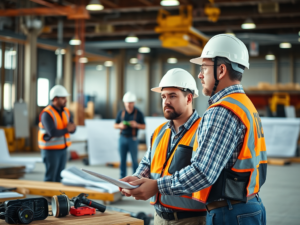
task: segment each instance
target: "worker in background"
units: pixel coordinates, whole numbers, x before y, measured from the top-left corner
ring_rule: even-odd
[[[145,129],[145,122],[144,117],[142,113],[139,109],[135,107],[136,97],[132,92],[128,92],[123,96],[123,100],[125,108],[124,110],[119,111],[114,125],[114,129],[120,129],[119,147],[120,161],[121,159],[120,168],[120,178],[126,177],[127,171],[127,153],[130,152],[132,161],[132,165],[133,173],[135,172],[138,166],[138,141],[137,137],[139,129]]]
[[[266,149],[263,131],[259,115],[240,84],[245,67],[249,69],[249,55],[246,46],[237,38],[231,35],[221,34],[212,37],[205,46],[201,56],[190,61],[200,65],[200,72],[198,77],[201,79],[204,95],[209,97],[209,107],[202,117],[198,132],[198,149],[190,165],[169,176],[165,176],[156,180],[142,179],[131,182],[132,185],[140,185],[140,187],[132,190],[123,189],[123,192],[138,199],[147,199],[158,193],[162,196],[186,195],[190,194],[206,204],[207,212],[206,224],[238,225],[237,224],[251,225],[257,224],[266,225],[266,211],[261,199],[258,194],[266,179],[267,163]],[[199,195],[191,194],[200,191]]]
[[[59,85],[55,85],[50,91],[50,95],[51,105],[49,105],[42,111],[41,120],[39,124],[38,143],[41,150],[42,157],[45,164],[46,170],[44,181],[60,182],[61,178],[60,174],[65,167],[67,160],[67,149],[71,144],[70,137],[70,133],[75,133],[76,127],[72,119],[69,111],[66,107],[68,92],[63,86]]]
[[[162,195],[159,191],[158,181],[166,177],[170,177],[177,172],[191,163],[191,159],[196,152],[198,146],[197,137],[197,130],[201,119],[196,110],[193,110],[193,98],[198,97],[198,91],[195,80],[192,75],[183,69],[176,68],[168,71],[162,79],[158,87],[150,89],[161,94],[164,117],[169,121],[162,124],[152,134],[150,147],[141,162],[136,173],[121,180],[123,181],[141,184],[141,187],[131,190],[127,190],[123,189],[123,193],[127,196],[133,195],[137,200],[142,198],[137,193],[146,191],[148,195],[145,200],[151,197],[150,202],[154,206],[156,211],[154,221],[155,225],[161,224],[162,225],[168,224],[177,225],[185,224],[194,225],[205,224],[206,209],[204,204],[199,201],[199,197],[197,192],[193,193],[194,197],[190,194],[174,195]],[[145,180],[150,181],[150,186],[145,186],[141,181]]]

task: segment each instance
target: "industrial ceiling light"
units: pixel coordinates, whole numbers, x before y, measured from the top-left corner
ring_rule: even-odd
[[[279,44],[280,48],[287,49],[287,48],[291,48],[291,44],[287,42],[282,42],[281,44],[280,42],[280,46]]]
[[[88,58],[84,57],[80,57],[82,58],[79,58],[79,63],[87,63],[88,62]]]
[[[114,64],[113,63],[112,61],[105,61],[104,64],[105,65],[103,66],[110,67]]]
[[[298,38],[298,42],[300,42],[300,38]]]
[[[249,18],[247,19],[246,20],[241,26],[242,29],[255,29],[256,27],[255,23]]]
[[[72,45],[80,45],[81,44],[81,40],[80,40],[76,37],[75,37],[69,41],[69,44]]]
[[[169,64],[176,64],[178,60],[176,59],[178,58],[170,57],[172,58],[168,58],[167,61]]]
[[[266,60],[275,60],[275,55],[271,53],[268,53],[265,57]]]
[[[130,61],[131,64],[135,64],[138,63],[138,59],[136,58],[131,58]]]
[[[125,42],[130,43],[135,43],[139,41],[138,37],[136,37],[136,36],[132,34],[130,35],[125,38]]]
[[[59,48],[55,50],[55,54],[58,55],[59,54],[63,55],[67,52],[66,51],[65,49],[59,49]]]
[[[96,70],[100,71],[103,70],[103,65],[97,65]]]
[[[136,64],[134,67],[135,70],[141,70],[142,66],[140,64]]]
[[[160,5],[165,6],[178,6],[180,4],[178,0],[161,0]]]
[[[151,51],[149,47],[141,47],[138,49],[139,53],[149,53]]]
[[[101,4],[99,0],[91,0],[90,2],[86,7],[87,10],[93,11],[102,10],[104,8],[102,4]]]

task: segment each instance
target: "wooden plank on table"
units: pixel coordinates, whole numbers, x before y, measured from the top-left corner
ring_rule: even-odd
[[[89,194],[89,199],[94,199],[113,202],[121,199],[121,194],[120,192],[110,193],[106,193],[87,189],[82,187],[70,186],[63,185],[62,183],[54,182],[44,182],[36,181],[20,180],[0,179],[0,182],[1,186],[6,187],[11,187],[24,188],[29,190],[28,194],[46,196],[53,197],[51,196],[63,194],[62,193],[62,192],[66,194],[69,198],[76,197],[78,194],[83,193]]]
[[[91,224],[112,225],[143,225],[144,221],[142,220],[127,216],[123,214],[116,212],[106,212],[104,213],[96,212],[96,214],[91,216],[78,216],[80,217],[69,215],[65,217],[57,218],[52,216],[48,216],[45,220],[39,220],[31,222],[31,224],[36,225],[44,225],[42,224],[51,225],[62,225],[60,224],[69,225],[76,225]],[[4,220],[0,220],[0,224],[6,224]]]
[[[300,157],[294,157],[290,158],[290,161],[293,163],[300,163]]]
[[[278,165],[282,166],[285,165],[289,165],[291,162],[291,160],[286,158],[268,158],[268,164],[273,165]]]

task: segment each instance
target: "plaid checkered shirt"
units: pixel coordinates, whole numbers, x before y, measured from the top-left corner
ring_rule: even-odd
[[[217,106],[207,110],[204,114],[198,129],[198,142],[199,146],[195,155],[191,160],[191,165],[177,171],[171,176],[166,176],[162,177],[157,180],[158,188],[161,195],[180,195],[192,193],[213,185],[224,168],[231,168],[236,161],[239,153],[241,149],[246,131],[246,127],[238,117],[228,109],[221,106]],[[198,116],[196,110],[185,124],[180,127],[178,134],[176,132],[171,121],[169,122],[168,126],[172,131],[171,142],[172,140],[172,146],[177,143],[179,139],[183,136],[185,129],[189,129]],[[148,150],[143,158],[137,170],[133,176],[150,178],[151,146]],[[245,93],[241,85],[233,85],[218,92],[209,99],[209,105],[215,103],[225,96],[234,93]],[[171,209],[164,207],[157,202],[154,209],[164,212],[174,212]],[[179,138],[173,138],[179,134]]]

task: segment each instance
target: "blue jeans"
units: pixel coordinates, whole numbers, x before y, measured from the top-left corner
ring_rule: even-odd
[[[266,225],[266,213],[265,208],[259,196],[254,198],[250,200],[246,203],[242,203],[231,205],[231,204],[225,207],[218,208],[207,212],[206,225]]]
[[[138,153],[138,140],[135,138],[129,137],[125,137],[121,135],[119,139],[119,150],[121,162],[120,165],[120,178],[122,178],[126,177],[127,173],[127,153],[130,152],[132,161],[132,165],[133,173],[135,172],[138,166],[138,161],[137,157]]]
[[[64,150],[41,150],[41,153],[46,170],[44,181],[60,182],[61,181],[61,177],[60,175],[62,170],[64,170],[66,165],[67,159],[67,151],[66,149]]]

